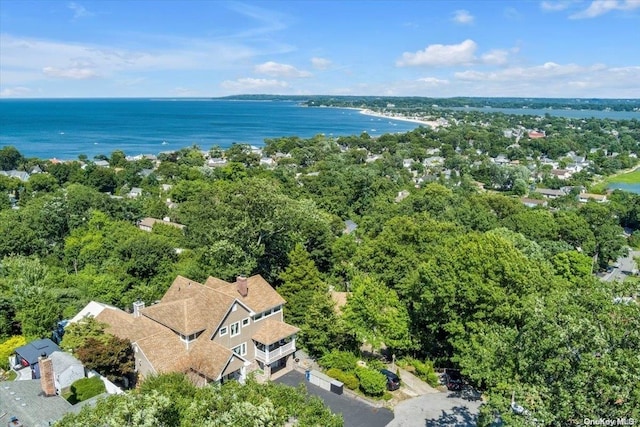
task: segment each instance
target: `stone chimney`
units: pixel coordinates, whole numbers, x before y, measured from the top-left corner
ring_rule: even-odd
[[[53,364],[52,360],[48,358],[43,354],[38,360],[40,373],[40,377],[41,387],[44,394],[47,397],[56,395],[56,391],[54,379]]]
[[[144,309],[145,307],[145,303],[139,299],[137,301],[133,303],[133,316],[136,317],[140,317],[140,310]]]
[[[247,279],[246,277],[241,275],[242,276],[237,276],[236,282],[238,291],[242,297],[246,297],[248,294],[248,286]]]

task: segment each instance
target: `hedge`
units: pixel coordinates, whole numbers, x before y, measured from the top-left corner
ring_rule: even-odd
[[[331,351],[320,358],[319,362],[321,366],[328,369],[335,368],[347,372],[352,372],[356,367],[358,359],[356,355],[350,352],[335,350]]]
[[[360,388],[366,395],[377,396],[381,396],[386,390],[387,380],[386,376],[379,372],[369,368],[359,367],[356,370],[356,375],[360,382]]]
[[[68,400],[71,402],[81,402],[103,393],[107,390],[106,389],[104,384],[98,375],[90,378],[82,378],[74,382],[71,386],[71,395]]]
[[[352,373],[347,373],[336,368],[332,368],[327,371],[327,375],[343,383],[347,388],[351,390],[355,390],[359,388],[360,384],[358,378]]]

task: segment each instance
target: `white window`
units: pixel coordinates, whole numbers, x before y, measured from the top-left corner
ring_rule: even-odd
[[[230,325],[230,332],[231,338],[240,334],[240,322],[236,322]]]
[[[242,327],[245,327],[249,325],[250,323],[250,318],[248,317],[242,320]]]
[[[258,321],[262,319],[263,317],[263,313],[260,313],[254,316],[254,321]]]
[[[221,328],[220,329],[220,336],[222,336],[226,335],[228,331],[227,327],[223,327]]]
[[[245,356],[247,352],[247,347],[246,342],[234,348],[233,349],[232,351],[236,354],[241,356]]]
[[[266,311],[265,310],[264,315],[265,317],[270,316],[272,313],[271,309]]]
[[[282,308],[282,306],[278,306],[274,308],[273,309],[273,313],[279,312]]]

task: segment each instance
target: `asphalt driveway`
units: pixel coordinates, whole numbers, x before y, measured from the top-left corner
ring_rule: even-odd
[[[295,387],[299,384],[304,384],[309,393],[322,399],[332,412],[343,415],[345,427],[383,427],[393,420],[394,416],[390,410],[383,408],[376,408],[345,394],[339,395],[323,389],[307,382],[303,373],[294,370],[275,380],[274,382],[284,384]],[[397,424],[404,425],[409,426],[409,424]]]
[[[403,401],[395,406],[395,418],[389,423],[387,427],[473,427],[477,425],[477,415],[481,401],[478,395],[471,392],[441,392],[427,394]]]

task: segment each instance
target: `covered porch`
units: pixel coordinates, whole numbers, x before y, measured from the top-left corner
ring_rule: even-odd
[[[252,339],[254,343],[254,351],[255,359],[267,378],[279,371],[292,367],[292,361],[293,355],[296,350],[296,334],[300,329],[286,323],[274,320],[269,320],[265,322],[257,333],[253,335]]]

